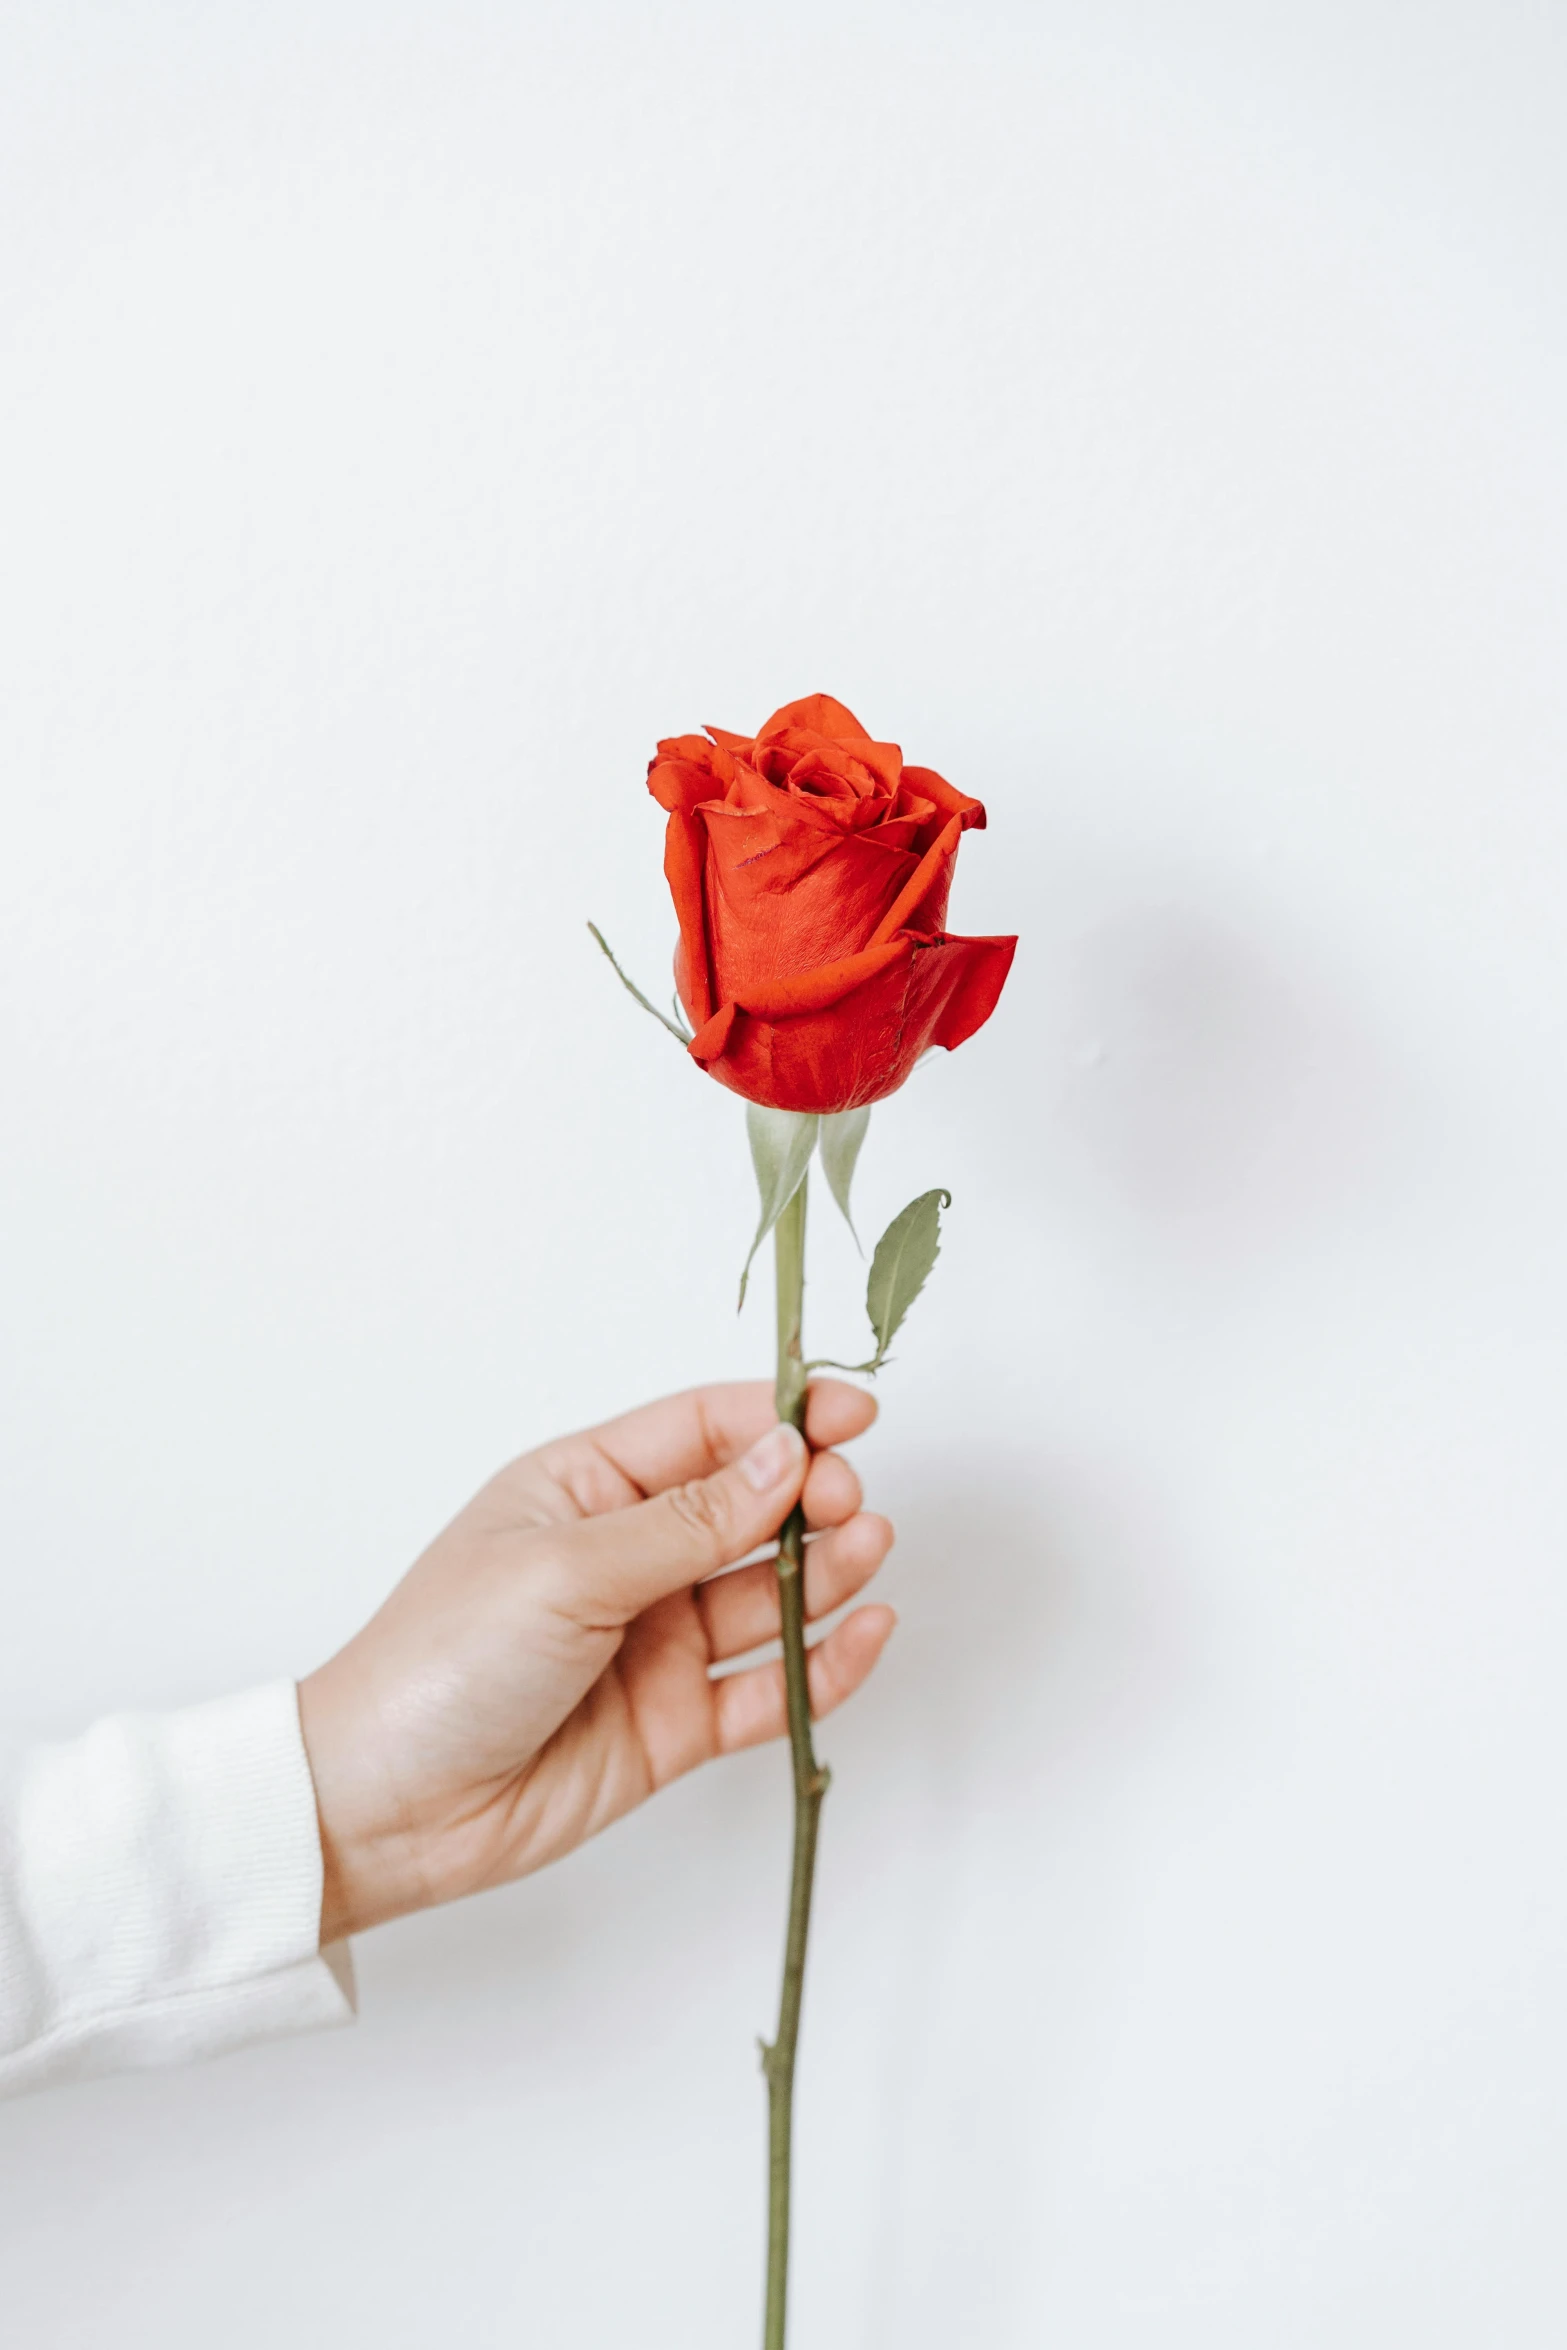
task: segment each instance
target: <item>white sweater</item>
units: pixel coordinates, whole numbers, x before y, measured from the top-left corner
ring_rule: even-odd
[[[355,1999],[349,1946],[319,1947],[322,1864],[313,1785],[300,1731],[296,1687],[287,1681],[169,1715],[110,1717],[73,1742],[30,1752],[0,1803],[0,2095],[112,2069],[185,2061],[272,2036],[351,2020]]]

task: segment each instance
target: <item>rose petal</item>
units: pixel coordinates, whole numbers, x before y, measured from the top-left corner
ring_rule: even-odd
[[[837,777],[850,785],[857,797],[869,796],[890,801],[896,794],[902,772],[901,749],[895,744],[877,744],[868,738],[845,744],[803,729],[788,729],[770,741],[758,740],[753,753],[754,763],[775,782],[802,787],[815,777]]]
[[[917,863],[906,848],[884,845],[880,830],[850,835],[800,822],[797,802],[773,792],[771,802],[752,809],[707,803],[694,819],[705,826],[708,846],[704,871],[706,922],[715,1004],[730,997],[748,1004],[755,990],[856,953],[886,935],[885,915],[905,893]]]
[[[944,982],[941,1009],[930,1033],[933,1042],[949,1050],[958,1048],[990,1018],[1007,979],[1018,942],[1015,936],[979,936],[968,938],[946,938],[938,942],[941,947],[959,952],[945,959],[948,975]]]
[[[721,796],[731,778],[735,763],[730,755],[696,735],[662,741],[648,771],[648,788],[656,800],[669,811],[693,807],[703,799]]]
[[[910,766],[903,769],[903,788],[918,793],[935,805],[944,820],[953,815],[962,816],[964,829],[984,829],[986,824],[986,812],[982,802],[959,791],[933,770]]]
[[[931,937],[939,933],[945,917],[946,905],[961,834],[961,820],[953,816],[933,842],[880,922],[871,943],[875,944],[905,928]]]
[[[698,1028],[711,1015],[714,997],[702,885],[706,848],[706,832],[699,817],[679,810],[670,815],[666,831],[664,867],[680,927],[680,943],[676,961],[676,986],[693,1026]]]
[[[705,1064],[717,1059],[724,1051],[736,1017],[736,1007],[732,1002],[725,1005],[705,1023],[698,1027],[687,1048],[693,1058]]]
[[[955,1045],[974,1033],[994,1009],[1015,948],[1015,938],[947,938],[911,943],[907,959],[882,965],[830,1003],[764,1017],[735,1006],[718,1047],[704,1033],[702,1059],[712,1075],[749,1100],[782,1109],[829,1114],[881,1100],[904,1082],[923,1051],[933,1044]]]
[[[783,706],[772,714],[755,738],[759,743],[770,741],[789,728],[798,728],[832,740],[844,742],[867,742],[871,739],[866,730],[844,705],[826,694],[813,694]]]

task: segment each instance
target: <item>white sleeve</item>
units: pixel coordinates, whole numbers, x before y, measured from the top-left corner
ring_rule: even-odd
[[[186,2061],[266,2038],[351,2020],[355,1994],[348,1944],[318,1949],[322,1864],[314,1791],[292,1682],[286,1681],[161,1717],[126,1715],[103,1720],[78,1740],[29,1752],[0,1805],[0,2095],[103,2071]]]

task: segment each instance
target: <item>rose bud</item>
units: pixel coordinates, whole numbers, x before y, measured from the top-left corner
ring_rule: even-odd
[[[833,1113],[873,1103],[899,1087],[929,1046],[957,1047],[989,1019],[1016,950],[1014,937],[953,937],[942,929],[961,833],[985,825],[984,807],[929,769],[904,766],[898,746],[873,741],[843,704],[820,694],[786,705],[751,739],[717,729],[662,741],[649,769],[649,789],[668,814],[665,865],[681,930],[674,976],[694,1034],[688,1050],[720,1081],[752,1102],[791,1111]]]

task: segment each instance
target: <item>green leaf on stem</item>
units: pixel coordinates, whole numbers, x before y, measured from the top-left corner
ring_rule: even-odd
[[[932,1189],[913,1200],[890,1223],[876,1246],[868,1281],[866,1307],[878,1343],[873,1368],[880,1365],[915,1299],[920,1294],[940,1251],[940,1208],[951,1206],[951,1195],[945,1189]]]
[[[759,1247],[772,1230],[804,1178],[814,1150],[821,1121],[817,1115],[776,1110],[752,1103],[747,1105],[747,1131],[759,1189],[761,1214],[740,1280],[739,1307],[743,1307],[751,1264]]]
[[[870,1119],[870,1106],[822,1116],[820,1123],[820,1159],[830,1190],[858,1244],[851,1211],[850,1196],[854,1172]]]

